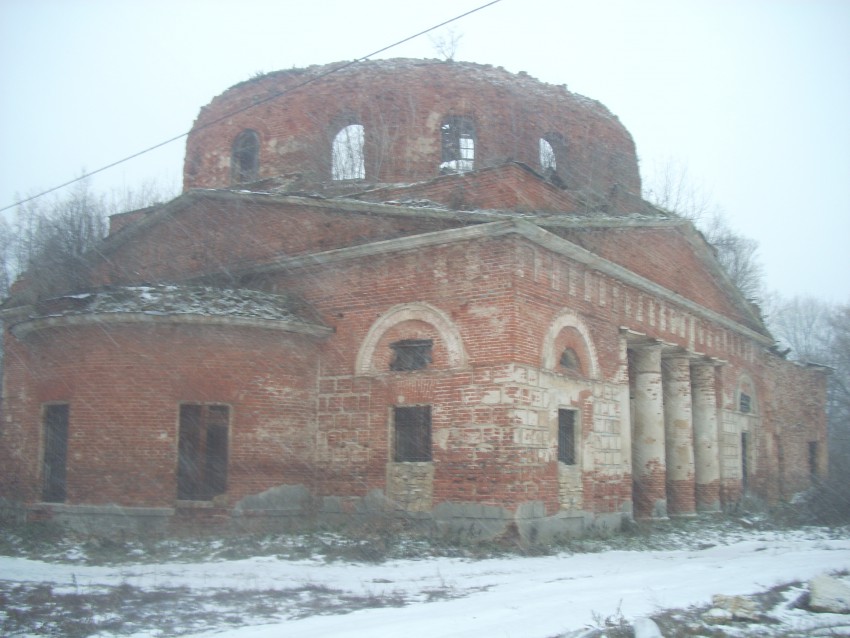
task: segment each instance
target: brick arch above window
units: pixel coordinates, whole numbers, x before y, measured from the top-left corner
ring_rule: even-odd
[[[422,302],[415,302],[396,305],[391,308],[374,322],[364,339],[358,352],[355,364],[355,374],[366,375],[389,372],[389,354],[381,345],[389,346],[389,342],[397,343],[401,339],[420,339],[432,336],[435,343],[434,347],[444,349],[445,364],[450,368],[461,368],[466,366],[467,357],[460,333],[453,321],[444,312],[429,304]]]
[[[572,310],[565,310],[554,318],[544,339],[542,351],[542,367],[548,370],[574,372],[593,379],[600,379],[600,373],[596,351],[588,328],[583,320]],[[572,363],[571,367],[562,365],[563,360]]]

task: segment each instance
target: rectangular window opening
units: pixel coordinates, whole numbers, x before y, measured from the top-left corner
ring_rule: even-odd
[[[67,490],[67,456],[69,425],[69,404],[52,404],[44,406],[44,444],[42,502],[62,503],[66,500]]]
[[[394,425],[395,439],[394,462],[428,462],[432,460],[431,441],[431,406],[394,407]]]
[[[207,405],[185,404],[180,406],[180,419],[178,439],[178,500],[209,500],[226,491],[227,478],[229,426],[229,407],[222,405]]]
[[[558,414],[558,461],[567,465],[576,465],[576,411],[569,409],[559,409]]]
[[[752,406],[751,396],[742,392],[739,399],[739,409],[741,413],[747,414],[751,412]]]
[[[815,440],[808,443],[808,455],[809,473],[812,478],[817,477],[818,471],[818,444]]]
[[[433,339],[407,339],[391,343],[390,347],[393,351],[393,357],[389,368],[394,371],[409,371],[427,368],[430,364],[432,360]]]

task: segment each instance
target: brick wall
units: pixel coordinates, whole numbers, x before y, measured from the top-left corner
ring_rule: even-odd
[[[203,108],[188,139],[184,177],[184,188],[220,188],[230,185],[231,145],[243,129],[253,129],[260,135],[260,178],[298,172],[310,183],[326,182],[331,176],[331,145],[337,130],[355,121],[365,126],[365,183],[400,183],[422,181],[438,175],[441,161],[440,127],[445,115],[466,115],[475,120],[475,168],[496,165],[512,159],[539,169],[539,138],[557,133],[566,141],[566,151],[559,161],[558,172],[567,188],[596,193],[600,199],[608,199],[615,188],[639,195],[640,183],[633,141],[617,119],[601,104],[521,74],[513,75],[501,69],[467,63],[406,60],[364,62],[343,71],[319,78],[334,65],[277,72],[234,86]],[[219,121],[225,116],[279,93],[285,94]]]
[[[382,490],[397,508],[421,511],[446,501],[515,508],[530,501],[542,502],[548,515],[564,511],[627,512],[632,500],[628,383],[622,327],[726,362],[718,371],[723,501],[734,504],[741,492],[740,432],[751,435],[750,486],[770,498],[806,485],[808,442],[825,440],[822,377],[766,355],[763,344],[697,314],[673,300],[660,298],[514,234],[351,258],[329,266],[316,262],[252,277],[251,285],[299,294],[334,332],[322,339],[231,326],[99,325],[37,331],[19,341],[8,337],[3,444],[4,463],[3,494],[38,501],[41,404],[54,401],[70,402],[69,502],[170,505],[175,492],[177,414],[180,402],[223,403],[232,407],[228,504],[281,485],[305,485],[317,496],[339,496],[350,506],[374,490]],[[152,280],[173,273],[216,272],[219,253],[235,263],[281,252],[294,254],[322,241],[344,244],[397,232],[398,226],[354,214],[343,220],[311,207],[284,209],[251,204],[243,237],[235,237],[233,253],[225,250],[226,207],[190,207],[151,231],[143,242],[114,249],[112,275]],[[391,462],[392,406],[432,405],[433,465],[404,468]],[[418,372],[389,372],[389,343],[402,338],[432,338],[435,343],[432,367]],[[570,408],[578,411],[578,468],[567,468],[557,462],[557,410]],[[395,309],[412,303],[425,314],[411,315],[377,336],[370,331]],[[569,344],[578,352],[582,372],[560,369],[552,355]],[[757,410],[744,416],[736,404],[742,378],[749,381]],[[374,336],[372,360],[357,368],[365,343]],[[189,246],[211,249],[193,263]],[[459,335],[461,352],[456,347],[446,329]],[[431,224],[427,218],[393,223]],[[429,307],[440,320],[427,320]]]
[[[70,404],[68,455],[68,502],[141,506],[173,505],[176,489],[178,415],[180,403],[228,404],[231,412],[228,502],[232,504],[242,496],[282,483],[311,481],[315,416],[313,409],[316,347],[307,337],[285,336],[278,331],[225,327],[130,324],[126,325],[97,324],[89,327],[55,328],[29,334],[21,343],[9,337],[2,450],[15,472],[3,472],[3,494],[28,501],[40,501],[41,413],[43,403],[61,402]]]

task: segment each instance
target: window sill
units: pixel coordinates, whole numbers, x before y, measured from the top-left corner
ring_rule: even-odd
[[[176,500],[175,507],[183,509],[210,509],[214,507],[214,502],[211,500]]]

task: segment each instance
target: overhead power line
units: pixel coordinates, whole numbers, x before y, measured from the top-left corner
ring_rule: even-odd
[[[0,213],[34,200],[105,171],[186,137],[193,131],[202,130],[233,116],[274,100],[284,95],[385,52],[400,45],[480,11],[498,3],[503,0],[493,0],[477,7],[377,50],[315,76],[287,89],[272,94],[247,106],[237,109],[211,121],[123,158],[92,171],[86,172],[73,179],[1,208]]]

